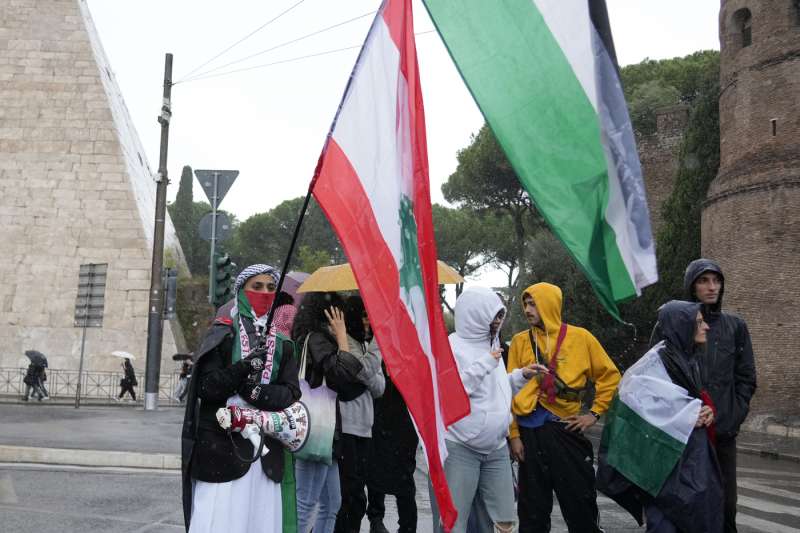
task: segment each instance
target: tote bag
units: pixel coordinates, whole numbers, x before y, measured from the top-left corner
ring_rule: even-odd
[[[336,405],[337,397],[336,393],[327,387],[323,377],[322,385],[316,388],[311,388],[305,378],[307,364],[308,344],[310,336],[309,332],[304,342],[300,363],[299,382],[302,395],[302,400],[309,412],[309,434],[308,439],[302,448],[294,454],[295,458],[307,461],[320,462],[330,465],[332,461],[332,451],[336,420]]]

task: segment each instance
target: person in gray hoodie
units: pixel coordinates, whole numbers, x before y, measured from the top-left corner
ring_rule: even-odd
[[[547,371],[543,366],[534,364],[516,370],[510,374],[506,372],[498,336],[506,310],[501,300],[492,290],[482,287],[469,287],[461,295],[455,305],[455,332],[448,336],[464,387],[470,399],[470,414],[449,427],[445,439],[448,455],[444,465],[445,474],[458,515],[452,533],[463,533],[466,529],[473,502],[478,497],[486,513],[481,513],[490,524],[478,524],[481,531],[512,531],[516,517],[510,456],[506,438],[512,421],[511,398],[538,372]],[[441,531],[442,527],[432,496],[434,530]]]
[[[365,491],[371,447],[372,428],[374,419],[374,408],[373,399],[382,396],[385,388],[385,379],[382,369],[380,353],[370,331],[368,318],[362,300],[359,296],[352,296],[346,300],[344,313],[349,345],[349,352],[358,358],[364,367],[357,377],[367,387],[363,393],[350,401],[339,401],[342,429],[339,463],[342,502],[336,520],[335,533],[357,533],[367,509],[367,499]]]

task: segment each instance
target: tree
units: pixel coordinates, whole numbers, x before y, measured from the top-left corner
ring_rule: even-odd
[[[196,229],[192,223],[193,219],[193,174],[190,166],[184,166],[180,180],[177,195],[175,200],[172,204],[168,205],[169,214],[175,228],[176,234],[189,267],[190,272],[196,273],[192,267],[192,259],[197,248],[199,239]]]
[[[679,153],[679,164],[672,193],[660,208],[663,222],[656,237],[656,251],[659,275],[659,282],[644,289],[642,297],[620,305],[622,316],[637,326],[640,336],[646,340],[654,323],[658,307],[668,300],[683,297],[683,275],[686,264],[700,256],[700,237],[702,205],[711,182],[716,176],[719,166],[719,52],[699,52],[689,56],[661,62],[649,62],[646,69],[654,76],[664,79],[669,76],[682,81],[683,93],[692,95],[689,119]],[[641,64],[623,68],[623,80],[628,69],[640,76]],[[681,73],[681,65],[688,73]],[[646,83],[637,77],[637,83]]]
[[[517,297],[524,287],[535,281],[549,281],[560,286],[564,293],[565,320],[592,330],[621,367],[631,363],[646,343],[659,306],[669,299],[681,296],[683,268],[700,253],[700,214],[709,184],[716,175],[719,163],[719,132],[718,99],[719,53],[705,50],[685,57],[661,61],[646,61],[622,69],[622,78],[635,126],[642,129],[653,128],[656,108],[682,101],[689,105],[690,119],[680,152],[679,168],[673,192],[663,207],[663,223],[656,240],[660,282],[644,290],[642,297],[619,305],[622,317],[635,326],[635,330],[612,319],[598,301],[592,288],[565,249],[542,222],[488,128],[484,127],[458,155],[458,168],[442,189],[446,199],[477,214],[489,244],[484,253],[509,276],[510,300]],[[526,328],[520,306],[509,301],[511,327],[521,329]]]
[[[194,275],[207,275],[209,263],[209,243],[200,237],[198,228],[200,221],[207,213],[211,212],[211,205],[205,202],[193,202],[193,174],[191,166],[184,166],[180,179],[178,192],[175,201],[167,206],[168,211],[173,223],[190,272]]]
[[[175,201],[172,205],[175,214],[172,218],[176,231],[180,232],[184,230],[188,222],[188,219],[191,215],[193,200],[193,172],[191,167],[187,165],[183,167],[178,190]]]
[[[504,266],[508,269],[510,290],[509,299],[515,299],[514,272],[525,267],[525,240],[538,227],[542,227],[544,223],[521,184],[511,165],[488,126],[484,125],[477,135],[473,136],[469,146],[459,151],[457,155],[458,164],[456,170],[442,187],[445,199],[460,206],[465,207],[482,216],[482,222],[492,225],[494,238],[489,238],[487,242],[498,245],[486,251],[498,267]],[[509,242],[509,236],[514,240]]]
[[[303,245],[298,248],[295,258],[293,270],[310,273],[324,266],[329,266],[333,264],[330,254],[324,250],[316,250],[307,245]]]
[[[700,94],[710,72],[719,68],[719,51],[707,50],[693,53],[684,57],[656,61],[647,59],[637,64],[625,66],[621,70],[622,83],[626,100],[630,103],[635,91],[642,85],[656,80],[663,86],[671,86],[678,91],[680,101],[691,104]]]
[[[277,224],[270,211],[253,215],[240,224],[236,229],[229,248],[234,262],[238,265],[245,266],[258,263],[267,263],[273,265],[279,265],[284,248],[289,243],[277,228]]]
[[[281,268],[285,260],[303,201],[302,196],[281,203],[267,212],[253,215],[236,228],[230,251],[238,265],[246,265],[257,263],[267,263]],[[327,264],[346,262],[343,250],[323,213],[316,203],[312,201],[304,219],[290,268],[294,270],[305,268],[322,260],[323,255],[328,258]],[[298,254],[303,246],[307,247],[304,258],[299,258]]]
[[[624,367],[634,362],[625,356],[630,353],[634,339],[634,332],[631,328],[619,323],[608,313],[598,299],[589,282],[577,266],[565,248],[549,229],[544,228],[527,241],[530,254],[529,269],[522,273],[520,291],[534,283],[541,282],[549,282],[561,288],[563,295],[563,320],[571,324],[584,327],[593,333],[616,362]],[[514,331],[528,328],[527,324],[520,305],[515,305],[510,308],[510,324]]]
[[[486,264],[489,260],[486,256],[486,234],[484,226],[480,223],[477,214],[466,208],[456,209],[435,204],[431,207],[438,258],[454,268],[463,277],[470,276]],[[463,288],[462,284],[457,284],[456,289],[456,298],[460,295]]]
[[[519,292],[519,276],[522,268],[526,265],[530,268],[532,258],[528,246],[524,244],[520,247],[518,236],[510,229],[515,226],[511,215],[498,211],[483,214],[480,219],[484,227],[486,243],[485,252],[489,263],[504,273],[506,277],[506,305],[510,306],[515,302]],[[526,228],[525,233],[525,241],[530,238],[535,229],[528,227],[530,220],[524,222]],[[523,253],[527,260],[523,265],[520,258]]]
[[[628,104],[631,120],[636,131],[642,134],[651,134],[655,132],[657,127],[656,116],[656,110],[662,107],[678,103],[680,99],[680,95],[677,89],[670,85],[665,85],[661,80],[651,80],[641,84],[634,89]]]
[[[683,291],[683,273],[687,264],[700,256],[700,237],[702,204],[706,197],[708,188],[718,172],[720,159],[719,116],[719,90],[717,72],[712,71],[700,91],[692,110],[680,152],[680,160],[673,191],[662,207],[663,223],[657,237],[659,271],[665,296],[679,297]]]

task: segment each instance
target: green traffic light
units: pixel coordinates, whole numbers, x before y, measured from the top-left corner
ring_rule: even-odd
[[[224,304],[233,297],[233,288],[236,272],[236,265],[231,261],[231,257],[228,253],[220,252],[215,252],[214,257],[214,270],[211,281],[212,286],[211,291],[213,295],[214,305],[218,307]]]

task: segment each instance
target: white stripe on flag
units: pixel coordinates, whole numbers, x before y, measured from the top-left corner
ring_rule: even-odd
[[[399,217],[402,195],[413,198],[413,184],[408,99],[408,85],[400,70],[400,53],[392,39],[383,17],[378,17],[367,41],[333,132],[333,137],[347,157],[356,172],[366,194],[383,238],[391,252],[399,272],[402,259],[401,228]],[[415,289],[407,299],[401,290],[401,297],[415,326],[421,346],[428,360],[431,371],[438,436],[439,456],[443,462],[447,454],[444,438],[445,429],[440,405],[436,365],[432,350],[430,328],[424,294]]]
[[[682,443],[687,443],[699,414],[702,403],[699,399],[690,397],[685,389],[672,382],[657,352],[664,346],[662,342],[655,346],[625,372],[619,386],[619,399],[651,425],[661,430]]]

